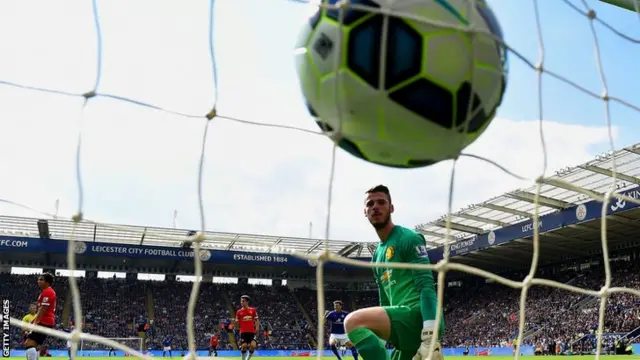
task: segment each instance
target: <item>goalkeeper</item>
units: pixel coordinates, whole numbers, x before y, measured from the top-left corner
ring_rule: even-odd
[[[381,267],[373,269],[375,279],[379,288],[380,306],[361,309],[349,314],[344,323],[348,337],[365,360],[382,360],[389,359],[389,354],[385,348],[385,341],[395,348],[390,357],[394,360],[422,360],[428,357],[433,333],[435,329],[435,321],[437,309],[437,300],[432,271],[428,270],[392,269]],[[394,211],[389,190],[385,185],[377,185],[366,192],[365,215],[376,230],[381,241],[372,258],[372,262],[380,264],[401,262],[421,264],[429,264],[424,237],[410,229],[394,225],[391,220],[391,215]],[[434,352],[431,356],[432,360],[443,360],[442,350],[439,341],[444,331],[444,316],[442,316]]]

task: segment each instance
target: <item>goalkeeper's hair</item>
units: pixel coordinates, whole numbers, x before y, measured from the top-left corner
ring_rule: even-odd
[[[377,193],[384,193],[387,197],[390,204],[391,202],[391,197],[389,188],[385,185],[379,184],[369,189],[365,192],[366,194]]]

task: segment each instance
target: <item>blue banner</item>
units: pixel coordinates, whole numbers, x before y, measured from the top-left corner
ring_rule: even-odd
[[[79,256],[93,256],[135,258],[147,258],[165,260],[176,260],[193,261],[194,251],[189,249],[153,246],[92,242],[75,242],[75,253]],[[229,251],[204,249],[199,252],[200,259],[204,262],[208,262],[220,264],[238,264],[272,266],[314,267],[317,263],[295,257],[291,255]],[[48,240],[37,238],[31,238],[0,236],[0,252],[18,252],[66,254],[69,242],[65,240]],[[348,267],[342,264],[330,263],[326,267],[341,268]],[[368,257],[360,260],[369,261]]]
[[[523,222],[505,227],[477,236],[451,244],[450,249],[450,255],[453,256],[461,255],[492,246],[502,244],[519,239],[532,236],[534,228],[532,219]],[[592,199],[591,201],[556,212],[539,217],[538,225],[540,233],[547,232],[570,225],[601,218],[603,203]],[[629,210],[638,207],[639,205],[615,198],[612,198],[607,207],[607,215],[613,214]],[[431,261],[435,263],[443,258],[444,247],[441,247],[429,250],[429,257]],[[633,188],[620,193],[635,199],[640,199],[640,185]]]
[[[264,357],[314,357],[318,354],[316,350],[263,350],[257,349],[253,356]],[[484,347],[480,348],[470,348],[470,356],[513,356],[513,352],[512,348],[504,347]],[[86,351],[78,351],[78,357],[109,357],[108,350],[88,350]],[[443,348],[443,356],[463,356],[465,348]],[[241,357],[240,351],[230,350],[218,350],[218,357]],[[65,350],[50,350],[52,357],[68,357],[66,348]],[[522,354],[526,356],[533,355],[533,346],[522,346],[520,349]],[[24,350],[11,350],[10,357],[25,357]],[[144,352],[154,357],[162,357],[162,350],[153,350]],[[208,356],[208,350],[196,350],[197,356]],[[330,357],[334,356],[331,350],[325,350],[323,356]],[[181,350],[173,350],[173,356],[181,355]],[[115,356],[124,356],[124,352],[117,350]],[[188,353],[185,349],[185,355]]]

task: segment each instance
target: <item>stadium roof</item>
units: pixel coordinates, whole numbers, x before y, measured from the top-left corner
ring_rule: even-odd
[[[471,238],[486,232],[525,221],[532,218],[535,206],[534,201],[536,186],[525,189],[519,189],[491,199],[481,203],[472,205],[452,214],[451,223],[453,242],[463,239]],[[619,150],[607,152],[599,155],[593,160],[578,166],[562,168],[552,178],[563,180],[579,187],[603,194],[611,188],[612,167],[615,161],[617,176],[617,189],[624,190],[640,183],[640,143]],[[569,190],[544,183],[541,187],[539,202],[540,206],[539,215],[543,215],[591,200],[588,196]],[[445,215],[437,220],[418,225],[416,230],[424,234],[428,244],[431,248],[444,245],[446,232]]]
[[[51,239],[68,240],[75,236],[75,241],[98,242],[176,247],[180,247],[190,231],[186,229],[181,229],[93,223],[84,221],[77,224],[70,220],[54,219],[47,219]],[[206,240],[201,244],[205,248],[217,250],[270,253],[280,253],[284,249],[310,253],[324,249],[324,240],[320,239],[284,237],[266,235],[214,232],[205,232]],[[27,237],[39,237],[38,219],[20,217],[0,216],[0,235]],[[370,247],[363,243],[344,241],[329,240],[329,250],[335,253],[350,257],[370,257],[372,253]]]

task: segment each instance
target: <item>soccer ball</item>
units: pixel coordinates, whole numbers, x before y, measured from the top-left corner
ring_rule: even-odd
[[[406,168],[427,166],[440,161],[457,157],[463,149],[479,137],[491,122],[502,99],[506,85],[506,53],[502,44],[502,31],[492,11],[483,0],[324,0],[322,4],[331,6],[342,3],[343,7],[326,8],[322,6],[306,21],[296,44],[296,64],[302,92],[310,112],[320,127],[327,132],[341,148],[364,160],[386,166]],[[402,17],[382,15],[380,10],[406,14]],[[466,32],[451,27],[463,28],[470,24],[477,30]],[[415,18],[437,22],[432,25]]]

